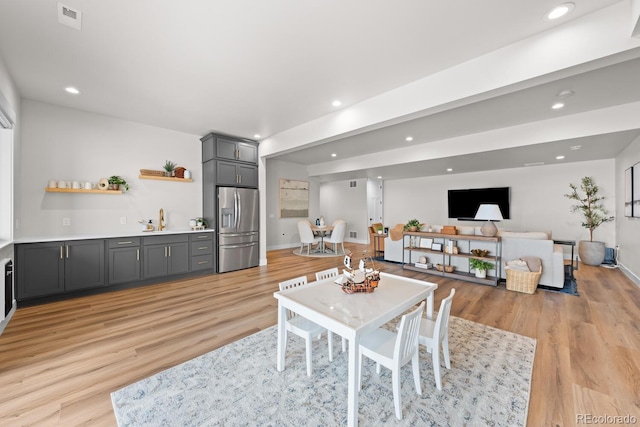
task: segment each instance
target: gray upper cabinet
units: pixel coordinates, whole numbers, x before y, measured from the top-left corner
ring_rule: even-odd
[[[258,161],[258,146],[256,142],[232,137],[213,134],[209,134],[201,138],[202,144],[202,161],[205,162],[214,159],[229,160],[257,165]]]
[[[16,273],[17,289],[18,300],[58,294],[66,292],[103,286],[106,284],[105,277],[105,263],[104,240],[86,240],[23,244],[17,245]]]
[[[224,186],[249,187],[254,188],[258,188],[258,167],[254,165],[250,165],[227,161],[222,161],[218,160],[216,163],[216,184]]]

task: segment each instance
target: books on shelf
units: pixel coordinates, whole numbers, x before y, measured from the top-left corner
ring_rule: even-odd
[[[433,268],[433,264],[431,263],[424,263],[416,262],[414,265],[419,268],[429,269]]]

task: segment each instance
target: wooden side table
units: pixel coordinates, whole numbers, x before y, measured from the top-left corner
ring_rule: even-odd
[[[372,234],[373,238],[374,250],[373,256],[376,257],[381,254],[383,257],[384,255],[384,239],[389,235],[385,234],[379,234],[375,233],[377,234]]]

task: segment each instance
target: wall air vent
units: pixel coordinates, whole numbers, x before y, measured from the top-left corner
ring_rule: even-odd
[[[350,181],[350,188],[354,188],[357,187],[357,181]]]
[[[61,3],[57,3],[58,13],[58,19],[59,23],[68,26],[77,30],[81,30],[81,24],[82,12],[76,9],[74,9]]]
[[[352,238],[357,238],[357,232],[355,231],[350,231],[349,233],[349,237]]]

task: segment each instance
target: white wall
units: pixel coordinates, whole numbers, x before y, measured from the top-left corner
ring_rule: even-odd
[[[269,250],[300,246],[300,238],[297,227],[297,221],[301,218],[279,218],[279,179],[292,179],[310,182],[309,220],[313,221],[321,215],[319,207],[319,199],[320,185],[317,178],[309,178],[305,166],[293,163],[285,162],[278,160],[266,159],[266,186],[261,196],[266,198],[266,249]]]
[[[15,237],[82,235],[86,234],[123,233],[140,230],[137,220],[151,218],[157,221],[159,209],[163,207],[169,229],[186,229],[190,218],[202,216],[202,188],[201,143],[198,136],[145,125],[72,109],[29,100],[22,100],[22,170],[17,191],[21,196],[21,214],[15,217],[20,227]],[[45,189],[49,180],[77,180],[97,182],[101,178],[119,174],[131,185],[131,190],[121,196],[111,195],[47,193]],[[192,171],[193,183],[181,183],[138,179],[139,169],[162,169],[165,160],[171,160]],[[62,226],[62,218],[70,218],[71,226]],[[120,217],[126,217],[126,225],[120,224]]]
[[[640,284],[640,218],[629,218],[624,216],[624,190],[625,186],[624,175],[626,169],[640,162],[640,136],[628,146],[616,159],[616,222],[616,232],[618,239],[618,244],[620,245],[619,262],[631,275],[635,279],[636,283]]]
[[[478,222],[460,221],[447,218],[447,189],[457,189],[507,186],[511,188],[511,219],[498,223],[498,228],[517,231],[551,231],[553,238],[565,240],[581,240],[588,239],[588,231],[580,226],[580,215],[570,212],[571,201],[563,196],[570,191],[569,183],[580,184],[581,177],[592,176],[606,198],[604,203],[611,213],[615,212],[616,183],[614,170],[615,161],[612,159],[596,161],[498,170],[493,171],[399,180],[384,181],[384,211],[385,225],[392,227],[398,223],[404,223],[413,218],[428,224],[471,225],[478,225]],[[616,244],[614,223],[606,223],[594,232],[594,239],[604,241],[609,248]]]
[[[368,218],[367,179],[357,179],[351,180],[321,183],[320,192],[320,212],[324,217],[326,223],[330,224],[334,221],[340,219],[345,220],[347,224],[345,239],[347,241],[366,244],[368,241]],[[357,237],[353,238],[350,237],[350,232],[355,232]],[[352,180],[356,183],[356,187],[349,187]]]

